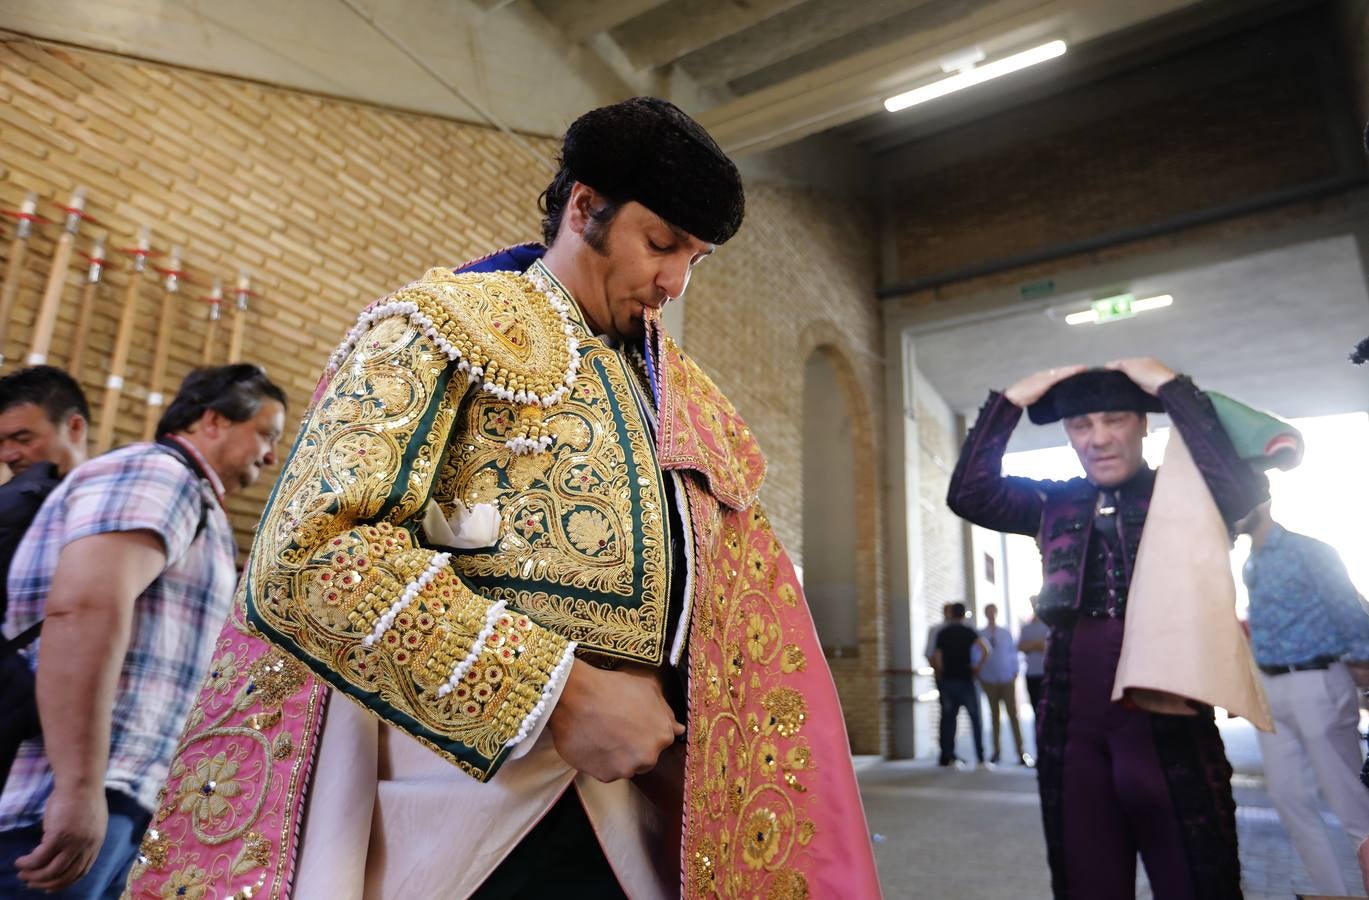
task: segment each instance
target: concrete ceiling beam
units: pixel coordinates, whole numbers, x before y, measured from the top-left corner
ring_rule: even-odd
[[[1151,0],[1145,4],[1116,3],[1109,0],[1004,0],[946,25],[918,32],[893,43],[862,53],[722,104],[699,115],[700,121],[729,153],[751,153],[771,149],[881,111],[883,99],[941,75],[939,60],[956,51],[979,45],[991,59],[1035,44],[1061,37],[1074,45],[1189,6],[1199,0]]]
[[[611,35],[630,61],[640,69],[658,68],[670,64],[681,57],[801,4],[806,0],[750,0],[744,3],[733,0],[673,0],[646,14],[639,16],[613,29]]]
[[[596,34],[610,30],[664,4],[667,0],[535,0],[536,7],[546,18],[560,29],[572,43],[582,42]]]
[[[916,8],[932,5],[946,6],[945,0],[865,0],[859,4],[846,0],[811,0],[806,3],[772,17],[763,22],[681,57],[679,64],[702,84],[709,86],[721,86],[785,60],[789,60],[825,44],[841,40],[863,29],[889,20]],[[853,46],[852,53],[868,48],[870,44]]]

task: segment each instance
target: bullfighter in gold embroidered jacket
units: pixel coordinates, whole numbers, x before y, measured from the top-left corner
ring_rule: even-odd
[[[129,885],[132,896],[514,897],[554,888],[570,896],[871,897],[879,892],[839,707],[794,571],[756,502],[766,464],[748,428],[712,382],[659,327],[658,308],[684,292],[691,269],[740,227],[743,202],[739,173],[702,128],[668,102],[640,98],[585,114],[566,133],[558,175],[546,192],[545,248],[523,244],[455,270],[437,269],[369,307],[330,361],[260,525],[236,604],[185,732]]]

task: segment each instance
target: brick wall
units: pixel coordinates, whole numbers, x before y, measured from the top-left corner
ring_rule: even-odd
[[[80,250],[97,231],[126,247],[142,224],[152,225],[157,250],[179,242],[192,277],[206,283],[183,287],[167,378],[169,388],[200,360],[206,306],[195,301],[216,274],[230,286],[238,268],[251,270],[255,292],[244,356],[265,365],[290,394],[293,416],[301,413],[324,362],[363,305],[435,265],[451,264],[540,234],[535,199],[549,176],[554,141],[532,138],[547,159],[534,159],[507,137],[486,128],[82,51],[44,47],[19,38],[0,44],[0,207],[17,208],[27,190],[64,203],[77,184],[89,189],[88,209],[101,223],[83,229]],[[874,230],[855,204],[792,188],[756,185],[749,188],[747,223],[738,237],[699,270],[686,305],[688,344],[756,431],[771,461],[763,499],[787,548],[801,551],[801,464],[798,427],[804,359],[820,346],[838,355],[863,428],[858,514],[866,524],[859,541],[869,574],[861,598],[861,655],[837,675],[848,702],[854,744],[876,753],[882,741],[876,676],[882,660],[879,615],[883,587],[876,533],[877,431],[870,410],[880,408],[879,313],[874,294]],[[115,442],[135,439],[141,426],[160,286],[147,275]],[[25,353],[58,227],[42,226],[31,242],[20,295],[4,351],[11,360]],[[127,273],[125,259],[116,257],[99,294],[89,364],[80,376],[94,400],[100,395]],[[65,363],[76,314],[80,278],[73,264],[53,346],[52,362]],[[245,546],[270,486],[264,483],[230,501],[233,522]],[[223,362],[230,316],[219,331]]]
[[[1172,221],[1194,212],[1211,210],[1346,174],[1342,102],[1350,67],[1327,57],[1331,31],[1327,16],[1315,9],[1206,45],[956,128],[885,154],[881,167],[890,195],[888,223],[893,259],[885,261],[892,281],[911,281]],[[1047,264],[1055,272],[1078,261],[1067,258]]]
[[[181,244],[185,266],[200,283],[183,285],[165,386],[168,391],[200,360],[207,307],[196,300],[217,275],[231,288],[238,268],[251,270],[256,297],[248,317],[244,357],[264,364],[290,395],[292,419],[302,412],[326,358],[364,304],[436,264],[450,264],[538,234],[534,185],[543,185],[548,169],[501,135],[487,129],[92,53],[42,47],[19,38],[0,44],[0,207],[17,208],[27,190],[64,204],[77,184],[88,188],[88,209],[100,224],[84,226],[77,249],[87,249],[91,235],[104,231],[116,247],[132,244],[139,225],[151,225],[156,250]],[[136,439],[141,429],[161,286],[151,272],[142,284],[140,310],[115,443]],[[100,397],[128,273],[127,258],[111,252],[112,263],[98,295],[88,367],[79,375],[94,402]],[[31,242],[5,352],[6,359],[23,358],[59,227],[41,226]],[[53,344],[52,363],[66,362],[81,284],[73,265]],[[244,547],[270,487],[267,482],[230,500],[232,518]],[[217,363],[225,361],[231,315],[218,331]]]
[[[920,398],[915,405],[918,426],[919,448],[919,493],[922,548],[922,605],[926,623],[934,624],[942,620],[941,609],[944,603],[963,602],[974,608],[966,583],[964,525],[951,511],[945,502],[950,480],[959,451],[959,438],[928,403]]]
[[[879,684],[884,655],[882,620],[884,583],[878,538],[883,465],[876,450],[883,429],[871,411],[883,408],[880,314],[874,292],[876,239],[872,220],[856,202],[805,189],[762,184],[748,186],[746,224],[736,237],[696,271],[684,306],[687,347],[733,401],[760,441],[770,463],[762,499],[788,552],[802,560],[802,389],[805,366],[812,352],[823,352],[839,374],[852,415],[856,465],[856,507],[860,621],[857,656],[830,660],[844,706],[855,751],[875,754],[883,748],[884,730]]]

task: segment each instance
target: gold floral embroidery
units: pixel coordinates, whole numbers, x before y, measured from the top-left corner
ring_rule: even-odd
[[[270,861],[272,848],[271,842],[258,833],[248,832],[243,839],[243,844],[232,864],[230,871],[234,876],[242,876],[253,870],[267,865]]]
[[[589,556],[596,556],[606,553],[612,553],[612,547],[615,537],[614,532],[605,516],[595,511],[579,510],[571,514],[568,522],[567,533],[573,545],[583,553]]]
[[[798,867],[801,853],[818,832],[806,805],[812,802],[806,781],[815,766],[804,732],[809,711],[803,694],[789,682],[806,667],[806,652],[781,628],[785,583],[777,582],[782,551],[774,544],[763,516],[749,511],[718,516],[716,502],[693,482],[686,482],[686,493],[696,532],[696,547],[709,555],[695,561],[714,583],[694,606],[691,636],[691,754],[686,831],[687,888],[689,898],[808,897],[808,882]],[[721,842],[710,843],[710,834],[723,835]]]
[[[266,732],[275,726],[281,720],[281,714],[279,709],[272,710],[253,714],[244,719],[244,726],[260,732]]]
[[[206,872],[202,869],[193,865],[189,865],[172,873],[162,887],[161,895],[164,900],[178,900],[183,897],[189,900],[199,900],[204,897],[208,890],[205,880]]]
[[[215,692],[224,693],[228,691],[237,676],[237,667],[235,663],[235,654],[230,651],[212,660],[209,672],[210,682]]]
[[[147,829],[140,843],[137,864],[146,868],[157,869],[163,868],[167,862],[169,849],[169,842],[167,838],[156,826]]]
[[[704,837],[690,858],[689,873],[690,897],[711,896],[715,893],[715,884],[718,849],[710,838]]]
[[[296,844],[298,819],[288,811],[299,802],[304,773],[313,754],[293,754],[287,759],[272,758],[272,745],[294,745],[293,734],[312,747],[324,689],[318,681],[307,677],[284,696],[294,682],[289,666],[281,666],[280,650],[264,643],[243,620],[242,587],[219,637],[217,665],[232,655],[235,680],[224,686],[225,670],[206,672],[190,718],[175,750],[168,782],[159,790],[153,825],[145,832],[129,880],[130,897],[159,896],[165,887],[170,896],[200,896],[210,900],[263,895],[268,873],[283,876],[281,865]],[[252,884],[232,883],[227,878],[251,862],[261,873]]]
[[[281,651],[275,651],[257,659],[246,669],[249,677],[242,689],[243,702],[250,705],[253,701],[268,709],[278,708],[284,700],[298,690],[307,675],[305,668],[294,658]]]
[[[805,704],[801,693],[789,688],[776,688],[767,693],[762,699],[762,705],[770,715],[763,727],[767,734],[773,728],[785,737],[795,735],[802,726],[806,716]]]
[[[750,814],[745,823],[745,840],[742,851],[744,860],[753,868],[759,868],[770,863],[778,852],[780,841],[779,818],[774,811],[766,807],[761,807]]]
[[[807,900],[810,895],[807,880],[803,874],[791,869],[783,869],[774,874],[766,893],[766,900]]]
[[[773,778],[778,768],[779,762],[778,750],[773,743],[766,742],[761,744],[758,750],[757,761],[762,777]]]
[[[209,822],[223,817],[230,809],[230,799],[242,793],[242,788],[235,779],[239,767],[237,762],[228,760],[225,753],[221,752],[212,758],[201,760],[193,771],[183,778],[177,790],[180,811],[190,813],[196,822]]]

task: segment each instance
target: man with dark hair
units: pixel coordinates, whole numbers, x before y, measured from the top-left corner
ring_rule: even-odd
[[[692,270],[740,228],[745,200],[739,171],[698,123],[664,100],[640,97],[583,114],[564,134],[559,170],[543,197],[547,247],[525,243],[455,269],[439,268],[368,308],[331,360],[262,521],[245,576],[243,618],[234,615],[220,640],[234,655],[235,673],[207,679],[130,887],[139,896],[191,884],[224,897],[252,884],[304,896],[653,897],[733,891],[762,896],[876,896],[876,874],[839,707],[794,571],[756,501],[765,462],[749,429],[710,380],[660,328],[659,308],[685,292]],[[248,760],[210,806],[191,802],[228,760]],[[241,862],[203,871],[210,856]]]
[[[1210,706],[1193,715],[1162,715],[1111,701],[1132,577],[1157,475],[1141,453],[1148,412],[1166,412],[1183,439],[1228,528],[1268,496],[1267,481],[1239,456],[1208,398],[1187,379],[1150,357],[1119,360],[1100,370],[1073,366],[1036,373],[989,397],[963,447],[948,493],[948,505],[957,515],[993,530],[1036,536],[1043,559],[1043,587],[1036,603],[1037,616],[1052,628],[1046,647],[1044,694],[1037,717],[1037,768],[1052,884],[1056,900],[1129,897],[1134,895],[1136,855],[1141,854],[1155,897],[1218,900],[1241,897],[1231,773]],[[1061,420],[1085,476],[1062,482],[1003,476],[1001,459],[1024,409],[1037,425]]]
[[[965,624],[966,608],[964,603],[950,604],[950,618],[937,634],[932,663],[940,690],[940,766],[950,766],[955,760],[954,746],[959,712],[962,707],[969,713],[977,761],[982,767],[985,763],[979,693],[975,681],[991,652],[990,648],[971,626]]]
[[[63,370],[48,366],[35,366],[16,371],[0,379],[0,459],[16,476],[35,464],[52,464],[59,475],[64,475],[87,458],[86,439],[89,428],[90,414],[86,397],[75,380]]]
[[[137,843],[155,807],[181,725],[214,651],[214,631],[227,613],[236,577],[236,546],[224,506],[224,495],[245,488],[271,463],[283,428],[284,394],[255,366],[230,366],[196,371],[188,377],[169,408],[159,442],[128,445],[79,466],[51,493],[18,548],[9,577],[10,606],[3,627],[9,637],[42,623],[41,641],[25,650],[36,671],[36,693],[43,734],[22,743],[0,799],[0,894],[11,898],[60,891],[65,898],[116,896],[136,853]]]
[[[8,570],[16,547],[45,498],[67,473],[86,459],[90,416],[87,401],[78,383],[64,371],[47,365],[22,369],[0,378],[0,463],[5,463],[13,477],[0,488],[0,580]],[[0,622],[4,617],[7,601],[5,585],[0,582]]]

